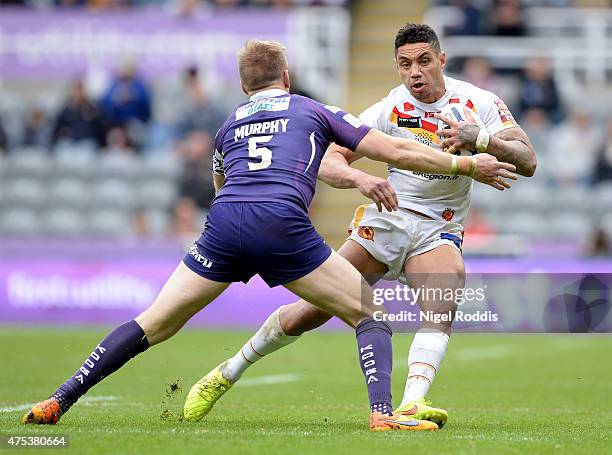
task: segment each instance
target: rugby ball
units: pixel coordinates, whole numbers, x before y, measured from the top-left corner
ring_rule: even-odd
[[[466,121],[466,117],[465,110],[469,109],[465,105],[457,103],[449,103],[440,112],[440,114],[459,122]],[[481,128],[486,128],[481,118],[477,113],[470,109],[470,113],[473,118]],[[459,156],[471,156],[476,154],[476,151],[461,149],[453,153]],[[450,126],[441,120],[438,120],[438,129],[450,129]],[[441,141],[445,138],[444,137],[440,137]]]

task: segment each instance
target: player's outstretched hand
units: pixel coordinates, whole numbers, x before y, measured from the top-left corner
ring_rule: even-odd
[[[398,201],[396,193],[387,180],[374,176],[368,175],[360,179],[357,189],[365,196],[374,201],[377,206],[379,211],[382,212],[382,206],[383,207],[390,212],[398,209]]]
[[[494,156],[484,153],[476,154],[477,166],[473,178],[480,182],[491,186],[501,191],[512,186],[506,179],[517,180],[516,168],[514,165],[507,163],[498,161]]]

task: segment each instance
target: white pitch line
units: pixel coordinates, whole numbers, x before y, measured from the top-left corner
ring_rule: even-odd
[[[90,397],[85,397],[78,403],[91,403],[102,402],[115,401],[120,399],[116,396],[92,396]],[[0,412],[4,413],[20,411],[24,411],[32,408],[36,403],[26,403],[20,405],[5,407],[0,407]]]
[[[299,381],[303,375],[299,373],[290,373],[288,374],[270,375],[244,379],[238,382],[235,386],[247,387],[263,385],[271,385]],[[92,396],[90,397],[85,397],[78,402],[85,404],[91,403],[116,401],[120,398],[116,396]],[[14,406],[0,407],[0,413],[7,413],[11,412],[24,411],[29,409],[37,403],[26,403]]]
[[[244,387],[264,385],[269,385],[299,381],[301,379],[302,375],[298,373],[287,373],[289,374],[270,375],[244,379],[237,382],[235,386],[240,386]]]

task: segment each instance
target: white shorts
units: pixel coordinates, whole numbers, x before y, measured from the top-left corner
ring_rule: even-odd
[[[463,238],[463,228],[460,224],[438,220],[434,220],[406,209],[401,208],[393,212],[379,212],[375,204],[359,206],[349,227],[349,238],[360,244],[378,261],[388,266],[389,271],[383,278],[387,280],[398,280],[405,283],[403,270],[406,260],[416,255],[430,251],[442,245],[449,245],[455,248],[461,253],[461,246]]]

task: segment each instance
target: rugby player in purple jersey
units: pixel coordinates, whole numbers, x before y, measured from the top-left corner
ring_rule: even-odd
[[[257,273],[271,287],[281,285],[327,312],[340,318],[355,329],[361,368],[365,377],[370,403],[370,427],[374,430],[437,430],[437,424],[392,413],[390,383],[392,360],[391,330],[386,323],[374,319],[371,289],[354,267],[330,248],[312,226],[307,211],[313,196],[320,162],[329,144],[334,142],[364,156],[389,163],[398,168],[445,174],[470,175],[476,180],[495,186],[510,186],[504,179],[515,179],[515,167],[483,153],[475,157],[460,157],[436,151],[415,141],[393,138],[362,124],[359,120],[335,107],[325,106],[308,98],[289,94],[290,81],[284,49],[279,43],[250,40],[240,52],[238,58],[241,86],[250,99],[235,110],[222,126],[215,139],[215,182],[218,192],[209,212],[202,236],[195,242],[150,307],[137,317],[113,330],[96,346],[80,368],[46,400],[34,406],[22,419],[24,423],[53,424],[94,385],[120,368],[132,358],[175,334],[189,319],[223,292],[231,282],[247,281]],[[194,397],[193,406],[185,405],[185,420],[198,420],[200,402]]]

